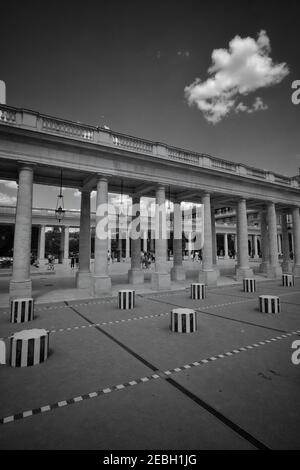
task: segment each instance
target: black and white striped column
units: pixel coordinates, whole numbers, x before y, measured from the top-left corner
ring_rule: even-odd
[[[20,298],[22,299],[17,299],[11,300],[11,312],[10,319],[11,323],[22,323],[26,322],[31,321],[34,319],[34,302],[32,298]]]
[[[10,352],[10,365],[13,367],[26,367],[36,365],[43,362],[47,359],[49,352],[49,332],[43,329],[34,329],[30,330],[24,330],[13,335],[11,339]]]
[[[285,287],[294,287],[295,283],[295,279],[293,275],[291,274],[282,274],[282,285]]]
[[[249,293],[257,292],[256,291],[256,280],[252,278],[244,278],[243,281],[243,291]]]
[[[259,309],[261,313],[279,313],[280,311],[280,301],[279,297],[270,295],[262,295],[260,296],[259,297]]]
[[[191,286],[191,298],[194,300],[200,299],[204,299],[206,296],[206,285],[201,283],[192,283]]]
[[[135,291],[133,290],[120,290],[118,293],[119,308],[122,309],[126,310],[133,309],[135,306]]]
[[[191,333],[197,331],[197,326],[196,313],[194,310],[185,308],[176,308],[171,311],[171,323],[170,327],[171,331],[179,333]]]

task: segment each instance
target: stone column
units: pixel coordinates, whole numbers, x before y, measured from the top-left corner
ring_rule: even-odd
[[[106,293],[110,293],[111,285],[111,279],[108,273],[108,183],[107,178],[99,176],[97,184],[96,211],[95,251],[94,271],[92,279],[93,295],[100,295]]]
[[[44,264],[45,260],[45,227],[46,226],[42,225],[39,227],[39,231],[38,250],[38,258],[39,264]]]
[[[131,268],[128,272],[128,279],[129,283],[136,284],[144,284],[144,273],[141,267],[141,228],[140,205],[140,198],[134,195],[132,199],[132,204],[131,243]]]
[[[167,232],[165,198],[165,190],[164,186],[158,186],[156,190],[156,197],[155,220],[155,271],[152,275],[151,279],[152,289],[156,290],[169,289],[170,287],[170,274],[168,273],[166,256],[167,250],[167,241],[166,236]]]
[[[281,218],[282,236],[282,253],[283,251],[282,269],[283,273],[292,273],[293,267],[293,263],[290,258],[290,248],[289,237],[287,221],[287,214],[283,213]]]
[[[254,259],[259,259],[258,248],[258,238],[256,234],[254,235],[253,236],[254,253]]]
[[[130,257],[130,235],[128,230],[127,229],[126,238],[126,253],[125,258],[126,256],[126,261],[129,261]]]
[[[249,267],[248,244],[248,227],[247,220],[246,199],[239,199],[237,206],[237,261],[236,276],[237,280],[241,280],[246,277],[253,277],[253,270]]]
[[[64,229],[64,247],[63,260],[63,264],[65,267],[69,266],[69,226],[65,226]]]
[[[234,259],[237,259],[237,248],[238,250],[237,243],[237,224],[236,226],[236,233],[234,235],[234,249],[235,253],[234,255]]]
[[[204,283],[209,286],[216,286],[217,282],[218,274],[213,265],[213,247],[212,234],[211,213],[210,194],[206,192],[202,198],[203,210],[203,228],[204,236],[202,254],[202,268],[199,273],[199,282]]]
[[[228,235],[226,232],[224,235],[224,259],[229,259],[228,250]]]
[[[217,247],[216,232],[215,215],[215,211],[213,207],[211,207],[211,223],[212,243],[212,256],[214,269],[217,269]]]
[[[119,260],[121,263],[122,259],[122,238],[121,233],[119,228],[118,239],[118,252]]]
[[[60,243],[59,252],[58,263],[61,264],[63,263],[64,251],[64,226],[61,226],[60,235]]]
[[[14,238],[13,261],[13,267],[12,278],[10,282],[10,290],[9,294],[11,299],[30,297],[32,296],[32,282],[30,278],[31,237],[32,227],[32,205],[33,183],[33,168],[29,165],[23,164],[19,169],[18,191],[17,200]]]
[[[300,220],[299,209],[300,208],[296,207],[292,209],[293,225],[293,232],[294,252],[293,250],[294,258],[294,265],[293,272],[296,276],[300,276]]]
[[[174,219],[173,242],[173,266],[171,270],[171,279],[175,281],[182,281],[186,279],[186,275],[185,270],[183,267],[182,246],[182,217],[181,204],[178,202],[174,202]]]
[[[267,271],[269,263],[269,244],[268,231],[267,218],[267,214],[265,209],[264,208],[261,212],[261,245],[262,261],[259,268],[259,271],[263,273],[267,273]]]
[[[143,234],[143,251],[145,252],[149,251],[147,249],[147,241],[148,235],[146,231],[144,231]]]
[[[269,265],[267,268],[267,277],[272,279],[276,278],[280,276],[282,272],[279,263],[278,258],[277,235],[277,222],[275,205],[273,202],[269,202],[267,206],[268,235],[269,247]]]
[[[91,226],[90,203],[90,191],[81,190],[81,200],[80,221],[79,244],[79,269],[76,275],[76,284],[77,288],[89,288],[91,285],[90,258],[91,254]],[[95,239],[96,241],[96,234]]]
[[[281,241],[281,234],[277,233],[277,249],[279,256],[282,252]]]

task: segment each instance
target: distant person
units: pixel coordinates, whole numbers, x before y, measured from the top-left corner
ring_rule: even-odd
[[[71,256],[71,265],[70,263],[71,269],[74,269],[75,265],[75,258],[73,254]]]

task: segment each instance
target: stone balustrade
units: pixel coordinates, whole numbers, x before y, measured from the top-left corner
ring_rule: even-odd
[[[251,179],[264,180],[276,185],[291,187],[296,188],[300,186],[296,178],[275,174],[261,169],[253,168],[249,166],[231,162],[205,154],[190,151],[177,148],[114,132],[109,129],[101,127],[84,125],[74,122],[48,116],[32,111],[12,107],[5,105],[0,105],[0,124],[16,126],[25,129],[32,128],[36,131],[51,134],[74,138],[78,140],[93,142],[94,144],[115,147],[130,151],[154,155],[161,158],[182,162],[188,165],[196,165],[205,168],[210,168],[214,170],[232,174],[237,174]]]

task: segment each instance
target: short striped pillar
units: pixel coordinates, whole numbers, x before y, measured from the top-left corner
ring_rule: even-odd
[[[279,297],[270,295],[262,295],[260,296],[259,297],[259,309],[261,313],[279,313],[280,311],[280,301]]]
[[[249,293],[257,292],[256,291],[256,280],[252,278],[244,278],[243,281],[243,291]]]
[[[191,333],[197,331],[197,325],[196,314],[194,310],[185,308],[176,308],[171,311],[171,323],[170,327],[171,331],[179,333]]]
[[[10,352],[10,365],[13,367],[26,367],[36,365],[43,362],[47,359],[49,352],[49,332],[43,329],[34,329],[30,330],[24,330],[13,335],[11,339]]]
[[[119,308],[122,309],[126,310],[133,309],[135,306],[135,291],[133,290],[120,290],[118,293],[118,298]]]
[[[32,298],[20,298],[22,299],[17,299],[11,300],[11,304],[10,319],[11,323],[22,323],[26,322],[31,321],[34,319],[34,302]]]
[[[295,279],[293,275],[291,274],[282,274],[282,285],[285,287],[294,287],[295,283]]]
[[[197,283],[192,283],[191,286],[191,298],[194,300],[200,299],[204,299],[206,296],[206,288],[205,284]]]

